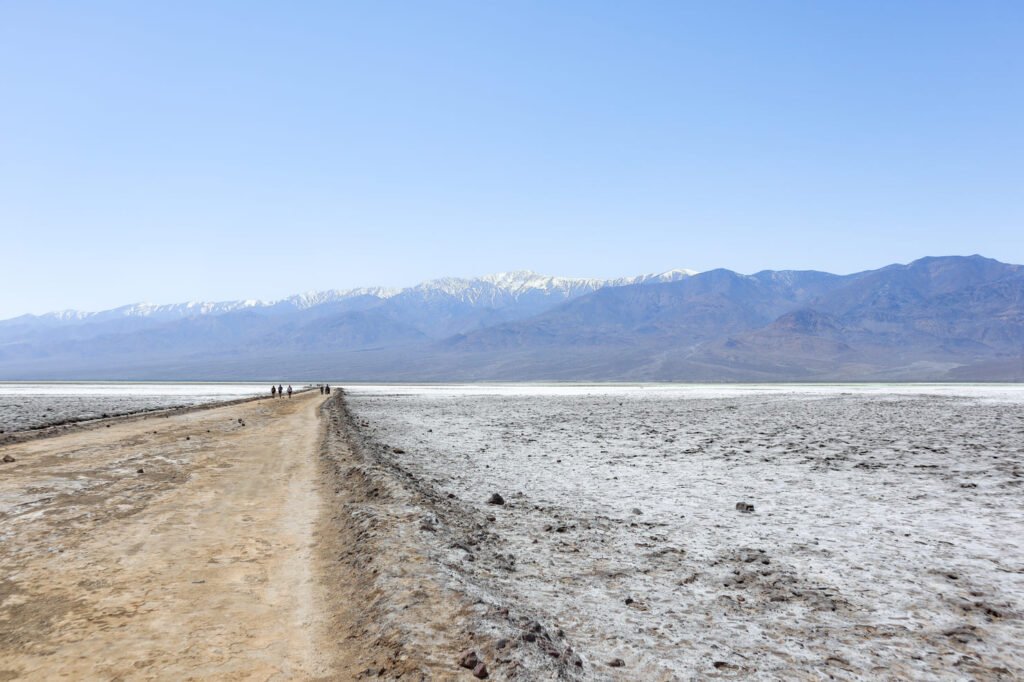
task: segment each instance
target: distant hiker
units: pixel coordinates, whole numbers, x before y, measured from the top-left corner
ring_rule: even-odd
[[[329,395],[331,392],[331,390],[329,385],[328,383],[325,387],[325,393]]]
[[[283,398],[284,396],[284,390],[282,385],[278,385],[278,397]]]
[[[325,390],[323,385],[319,385],[320,394],[323,395]]]
[[[289,399],[292,397],[293,390],[291,385],[289,385],[287,390]]]
[[[277,388],[276,386],[272,386],[271,390],[272,396],[272,398],[276,398],[277,396]]]

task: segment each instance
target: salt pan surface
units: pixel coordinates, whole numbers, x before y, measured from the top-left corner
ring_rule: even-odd
[[[0,431],[10,432],[43,427],[48,425],[113,416],[140,411],[195,405],[269,393],[269,385],[245,383],[96,383],[0,383]]]
[[[1024,388],[1017,386],[474,386],[360,386],[347,390],[349,404],[370,438],[393,448],[393,464],[441,492],[494,517],[495,560],[467,561],[457,552],[438,546],[435,560],[561,630],[586,662],[586,676],[598,679],[683,679],[712,677],[817,678],[825,677],[1018,678],[1024,676],[1022,601],[1024,589]],[[505,496],[504,507],[486,504],[493,491]],[[741,501],[754,506],[749,514],[736,509]],[[622,669],[605,665],[620,657]]]

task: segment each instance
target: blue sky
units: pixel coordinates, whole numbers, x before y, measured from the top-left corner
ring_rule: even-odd
[[[977,253],[1024,263],[1024,2],[387,2],[360,3],[150,2],[11,2],[0,4],[0,221],[4,283],[0,317],[70,307],[96,310],[138,300],[276,298],[302,290],[371,285],[408,285],[430,277],[527,268],[558,275],[611,276],[677,268],[808,268],[849,272],[930,255]]]

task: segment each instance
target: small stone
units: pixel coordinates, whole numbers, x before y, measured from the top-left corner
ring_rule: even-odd
[[[505,501],[503,497],[497,492],[492,494],[488,500],[488,503],[494,505],[504,505]]]
[[[634,599],[630,597],[627,597],[624,601],[624,602],[626,605],[630,605],[634,603]]]
[[[496,517],[493,515],[489,515],[488,514],[487,519],[490,522],[494,522],[496,521]]]
[[[488,678],[489,674],[485,663],[481,661],[477,664],[473,670],[473,675],[478,679],[484,679]]]
[[[400,448],[393,448],[392,452],[395,454],[405,454],[404,450]]]
[[[619,658],[614,658],[606,664],[610,667],[624,667],[625,663],[623,659]]]
[[[752,513],[754,510],[754,505],[744,502],[738,502],[735,508],[742,513]]]
[[[503,650],[509,643],[509,639],[503,638],[498,640],[495,646],[499,650]]]
[[[138,468],[137,471],[138,474],[142,474],[144,473],[144,469],[142,468]]]
[[[474,669],[480,661],[477,654],[474,650],[466,650],[459,656],[459,665],[464,668],[470,669]]]
[[[3,457],[2,461],[5,463],[12,463],[16,461],[16,459],[12,456],[6,453]]]
[[[633,508],[631,511],[632,514],[638,515],[642,515],[643,513],[641,509],[637,508]]]

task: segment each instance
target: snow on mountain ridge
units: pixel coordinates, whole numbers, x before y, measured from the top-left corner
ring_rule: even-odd
[[[570,299],[605,287],[676,281],[698,273],[692,270],[676,269],[661,273],[609,279],[549,276],[526,270],[494,273],[472,278],[447,277],[427,281],[408,288],[365,287],[341,290],[310,291],[271,301],[251,299],[233,301],[209,302],[196,301],[171,304],[136,303],[102,311],[65,310],[13,318],[19,320],[32,319],[61,323],[87,322],[136,317],[171,319],[220,314],[248,309],[290,306],[300,310],[355,297],[368,296],[384,300],[401,295],[418,296],[429,298],[448,297],[472,304],[502,305],[526,295],[551,296]]]

